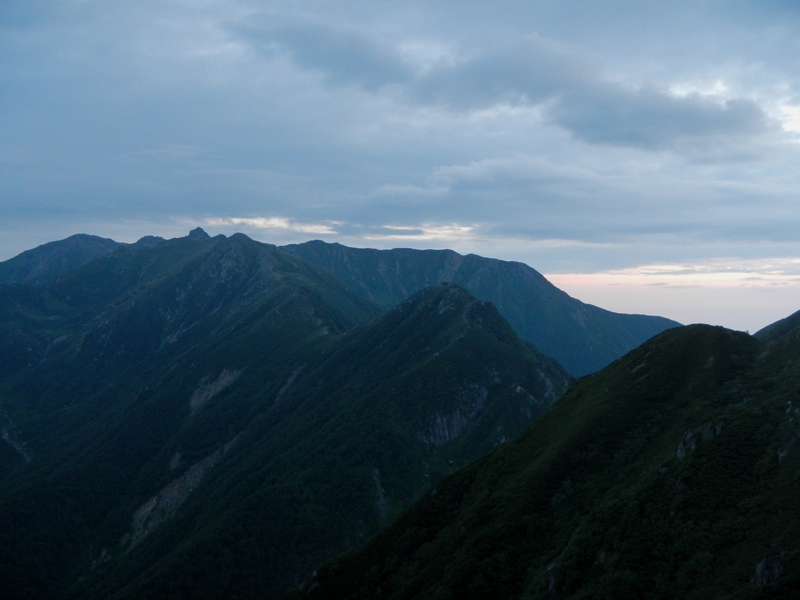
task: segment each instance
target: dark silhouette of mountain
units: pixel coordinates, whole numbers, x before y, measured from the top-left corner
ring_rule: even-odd
[[[763,340],[719,327],[695,325],[664,332],[598,373],[582,379],[545,414],[513,441],[442,481],[360,551],[328,563],[289,598],[330,599],[492,598],[499,600],[529,598],[642,598],[663,599],[686,598],[795,598],[800,585],[800,451],[795,443],[800,435],[800,328],[795,315],[764,330]]]
[[[0,283],[22,283],[37,284],[52,280],[62,274],[75,269],[101,256],[108,254],[122,245],[110,239],[84,234],[77,234],[63,240],[48,243],[27,251],[11,259],[0,263]]]
[[[404,249],[382,250],[350,248],[339,244],[313,241],[282,247],[288,252],[330,271],[357,292],[387,308],[393,306],[415,291],[442,281],[457,283],[479,299],[492,302],[509,322],[520,337],[531,342],[545,354],[556,359],[576,377],[597,371],[656,334],[680,324],[661,317],[615,313],[577,300],[555,287],[539,273],[525,264],[486,258],[471,254],[464,256],[450,250],[420,250]]]
[[[213,237],[199,231],[175,240],[148,239],[119,247],[74,269],[64,270],[40,285],[0,284],[0,569],[4,598],[276,597],[326,559],[347,548],[357,547],[442,477],[493,449],[548,409],[571,381],[565,370],[520,340],[491,304],[476,300],[456,284],[423,289],[388,311],[353,290],[329,272],[270,245],[258,243],[241,234]]]
[[[800,327],[800,310],[791,315],[772,324],[760,330],[754,334],[754,337],[764,342],[773,341],[785,335],[790,334],[795,331]]]
[[[47,243],[0,263],[0,284],[41,284],[49,282],[121,247],[130,245],[88,234],[77,234],[65,239]],[[146,236],[131,245],[137,247],[151,246],[163,242],[163,238],[155,236]],[[209,236],[200,227],[191,232],[190,236]]]
[[[596,371],[656,334],[680,323],[660,317],[615,313],[574,299],[554,286],[535,270],[521,263],[486,258],[471,254],[464,256],[449,250],[419,250],[403,249],[385,250],[359,249],[316,241],[282,247],[288,252],[329,271],[358,293],[388,310],[419,289],[443,282],[455,282],[479,299],[492,302],[522,339],[529,341],[547,355],[555,358],[576,377]],[[78,235],[33,249],[0,264],[0,283],[47,283],[124,245],[110,240],[83,235]],[[162,238],[147,236],[132,246],[139,247],[151,246],[163,242]],[[188,237],[197,240],[208,238],[208,233],[197,227]]]

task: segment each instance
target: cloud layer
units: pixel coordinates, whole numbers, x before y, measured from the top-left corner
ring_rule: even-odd
[[[797,164],[800,121],[799,9],[794,2],[608,2],[527,0],[379,3],[365,0],[280,2],[263,0],[141,1],[8,0],[0,9],[0,217],[0,260],[34,245],[82,230],[129,240],[148,233],[171,235],[194,223],[227,234],[239,228],[258,238],[279,243],[318,237],[355,245],[447,247],[524,260],[545,272],[588,273],[726,257],[745,259],[800,256]]]

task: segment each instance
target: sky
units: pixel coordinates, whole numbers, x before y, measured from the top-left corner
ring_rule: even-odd
[[[340,0],[336,2],[232,0],[4,0],[0,5],[0,261],[48,241],[84,232],[131,243],[143,235],[180,236],[199,225],[212,234],[241,231],[258,240],[278,244],[317,239],[360,247],[444,248],[528,263],[574,297],[615,311],[664,315],[684,323],[705,322],[752,332],[800,308],[800,3],[793,1],[458,0]]]

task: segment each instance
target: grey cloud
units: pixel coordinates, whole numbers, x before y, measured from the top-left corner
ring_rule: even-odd
[[[501,102],[520,103],[538,103],[566,88],[572,88],[591,75],[590,67],[578,58],[569,54],[538,36],[528,34],[510,43],[470,49],[474,54],[451,65],[441,64],[418,78],[412,94],[425,101],[437,101],[460,108],[480,108]]]
[[[253,43],[262,51],[273,54],[276,45],[288,51],[295,63],[304,68],[322,71],[333,85],[357,85],[372,91],[391,84],[402,85],[411,101],[426,104],[442,104],[463,109],[481,108],[505,101],[518,102],[538,102],[566,88],[574,87],[592,74],[589,65],[558,47],[552,42],[535,35],[518,36],[515,40],[499,44],[482,44],[462,47],[458,56],[448,59],[433,60],[433,64],[417,65],[403,56],[397,45],[378,41],[355,31],[340,29],[316,23],[304,23],[273,27],[238,26],[230,28],[234,34]]]
[[[678,149],[680,140],[757,136],[775,128],[761,107],[752,100],[743,98],[720,101],[697,94],[678,96],[650,85],[636,89],[601,79],[599,67],[583,57],[566,51],[554,43],[535,35],[519,36],[505,43],[462,47],[450,60],[437,60],[421,69],[403,59],[396,45],[380,42],[357,32],[308,23],[272,29],[239,29],[239,33],[264,48],[272,48],[276,43],[288,51],[298,66],[323,71],[332,85],[356,85],[371,93],[389,85],[404,92],[405,98],[413,104],[436,105],[463,111],[485,108],[501,103],[524,105],[542,105],[547,119],[586,143],[619,145],[651,150]]]
[[[583,242],[623,244],[650,238],[671,239],[673,244],[707,242],[719,243],[734,236],[744,243],[755,244],[767,239],[790,241],[798,223],[791,207],[796,203],[790,189],[768,189],[764,186],[730,182],[712,189],[685,174],[665,172],[601,174],[586,168],[557,164],[537,157],[521,155],[442,167],[432,172],[425,185],[386,187],[368,209],[351,218],[376,222],[382,217],[395,224],[434,223],[452,223],[454,206],[458,206],[457,223],[480,224],[480,230],[487,235],[518,239],[569,239]],[[756,215],[751,208],[765,197],[771,198]]]
[[[414,74],[391,47],[381,44],[358,32],[334,28],[312,23],[273,27],[238,26],[230,28],[233,32],[256,44],[260,50],[273,53],[276,45],[289,52],[295,62],[302,67],[323,72],[331,83],[342,85],[358,85],[368,90],[373,90],[392,83],[408,83]]]
[[[462,251],[520,257],[537,247],[536,268],[568,259],[605,267],[643,259],[645,245],[662,261],[679,252],[714,253],[726,239],[731,255],[770,240],[797,256],[797,145],[772,127],[765,110],[779,118],[798,81],[797,26],[768,3],[739,2],[734,10],[718,2],[543,0],[384,3],[364,0],[338,2],[245,0],[102,2],[12,0],[0,3],[0,84],[7,93],[0,95],[0,253],[16,250],[81,231],[116,237],[115,224],[131,223],[123,240],[154,232],[169,237],[192,227],[164,231],[182,219],[278,217],[301,223],[344,222],[329,239],[365,246],[389,224],[428,247],[427,233],[474,226],[475,239],[460,242]],[[678,96],[647,81],[678,89],[712,89],[719,80],[725,97]],[[297,241],[313,236],[282,229],[259,234],[263,239]],[[734,165],[731,151],[760,160]],[[583,247],[613,244],[615,255]],[[536,243],[555,239],[573,250]],[[632,253],[631,240],[643,245]]]
[[[633,91],[624,90],[620,86],[602,85],[578,92],[572,91],[565,94],[546,112],[550,119],[586,142],[625,145],[648,149],[660,149],[669,147],[681,138],[699,138],[711,136],[750,136],[764,133],[773,127],[764,111],[753,100],[741,99],[719,102],[693,94],[679,98],[666,91],[648,87]]]

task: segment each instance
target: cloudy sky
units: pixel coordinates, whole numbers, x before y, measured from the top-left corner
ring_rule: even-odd
[[[82,231],[129,242],[148,234],[179,236],[198,224],[212,234],[242,231],[256,239],[279,244],[317,238],[362,247],[436,247],[527,262],[577,298],[615,310],[661,314],[686,322],[708,322],[753,331],[800,308],[800,5],[794,0],[730,1],[448,0],[340,0],[336,2],[242,0],[2,0],[0,10],[0,261],[47,241]]]

